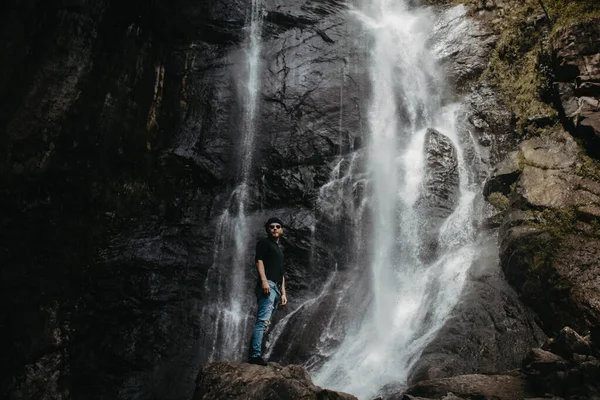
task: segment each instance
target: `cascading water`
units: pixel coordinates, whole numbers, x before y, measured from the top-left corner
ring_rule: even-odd
[[[260,87],[261,47],[261,38],[263,22],[263,7],[260,0],[252,0],[250,17],[247,24],[248,30],[245,56],[246,78],[240,82],[245,85],[241,91],[240,102],[244,108],[241,128],[242,138],[239,150],[241,154],[237,177],[237,185],[230,196],[229,205],[219,219],[215,238],[213,263],[206,277],[205,290],[216,302],[210,305],[211,312],[216,314],[215,319],[212,347],[208,360],[212,361],[220,359],[241,360],[244,355],[242,350],[248,337],[247,330],[251,307],[247,304],[249,283],[246,273],[251,262],[248,258],[247,250],[250,245],[250,235],[246,213],[246,209],[249,199],[249,182],[252,165],[258,106],[258,95]]]
[[[443,325],[459,299],[468,271],[474,257],[476,236],[473,207],[477,185],[471,175],[472,166],[467,165],[463,152],[466,141],[457,130],[457,106],[445,104],[445,85],[434,55],[430,50],[430,35],[435,17],[422,8],[411,8],[408,1],[364,0],[364,6],[352,12],[361,22],[373,41],[370,58],[371,97],[368,118],[369,138],[366,167],[368,186],[366,201],[369,212],[354,213],[354,226],[369,227],[356,237],[371,250],[363,258],[368,265],[354,268],[369,268],[369,290],[357,295],[365,301],[356,301],[357,293],[340,293],[355,300],[346,302],[357,308],[350,311],[343,342],[314,373],[316,382],[325,387],[352,393],[361,398],[368,398],[388,384],[403,384],[422,351]],[[430,173],[425,155],[429,128],[435,129],[453,149],[458,177],[456,206],[436,225],[432,214],[423,206],[431,196],[425,183]],[[423,232],[423,226],[436,226],[436,248],[432,251]],[[365,247],[357,242],[355,249]]]

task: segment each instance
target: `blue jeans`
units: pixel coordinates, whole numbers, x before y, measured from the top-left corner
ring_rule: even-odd
[[[262,344],[265,331],[270,323],[273,311],[280,301],[281,297],[281,293],[279,287],[273,282],[269,280],[268,283],[270,287],[270,295],[264,295],[261,285],[257,285],[256,292],[258,306],[257,319],[253,331],[249,352],[249,357],[260,357],[262,353]]]

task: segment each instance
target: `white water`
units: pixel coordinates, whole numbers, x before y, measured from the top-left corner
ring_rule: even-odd
[[[371,398],[386,384],[404,384],[412,367],[425,347],[443,325],[459,299],[475,253],[475,235],[473,211],[476,190],[470,177],[471,166],[466,164],[456,126],[457,106],[443,105],[444,79],[430,49],[429,37],[435,17],[422,9],[411,9],[402,1],[380,0],[364,0],[363,7],[353,12],[372,37],[370,60],[370,78],[372,91],[368,117],[369,136],[367,169],[369,191],[366,200],[371,213],[354,213],[354,226],[370,226],[372,230],[356,240],[366,241],[369,248],[368,266],[358,266],[370,270],[370,289],[362,295],[368,298],[367,310],[356,309],[352,314],[355,321],[348,321],[345,338],[340,346],[314,374],[316,383],[329,388],[351,393],[363,399]],[[422,184],[427,173],[424,163],[424,141],[427,128],[434,128],[448,137],[456,148],[460,181],[460,197],[456,209],[444,222],[439,232],[438,258],[430,263],[419,258],[425,244],[418,233],[426,215],[421,215],[415,205],[423,189]],[[320,198],[341,186],[348,176],[339,176],[339,164],[331,182],[322,188]],[[326,202],[332,215],[337,216],[341,212],[332,202]]]
[[[248,29],[244,60],[246,77],[239,82],[244,85],[240,93],[240,102],[243,106],[243,116],[240,130],[242,135],[239,149],[241,154],[237,177],[237,185],[229,200],[229,204],[219,220],[215,237],[213,263],[207,275],[205,286],[206,293],[212,293],[216,302],[208,311],[215,315],[214,334],[208,361],[213,361],[221,359],[238,360],[245,358],[244,350],[248,337],[248,322],[251,317],[248,313],[251,309],[247,302],[250,284],[247,273],[252,262],[248,258],[247,250],[251,245],[246,208],[249,200],[249,181],[252,168],[254,144],[256,133],[256,119],[258,111],[258,97],[260,85],[261,51],[261,38],[263,23],[263,11],[262,0],[252,0],[251,13],[247,25]],[[202,319],[206,318],[205,312]]]

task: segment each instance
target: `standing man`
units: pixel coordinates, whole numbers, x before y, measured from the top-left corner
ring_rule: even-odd
[[[273,311],[280,302],[283,307],[287,304],[284,271],[284,258],[283,253],[279,245],[279,241],[283,233],[283,223],[278,217],[270,217],[264,226],[268,236],[257,243],[256,248],[255,262],[258,275],[258,279],[256,287],[256,293],[258,306],[257,319],[253,331],[249,352],[249,364],[268,365],[261,356],[262,352],[262,345],[264,333],[270,323]]]

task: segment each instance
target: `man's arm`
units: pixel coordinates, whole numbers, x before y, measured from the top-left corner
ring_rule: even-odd
[[[262,290],[264,295],[269,295],[270,293],[270,287],[268,283],[266,275],[264,266],[263,261],[259,259],[256,263],[256,267],[258,272],[261,283]]]
[[[287,304],[287,300],[285,284],[285,276],[283,276],[282,281],[282,290],[281,305],[284,306]]]

